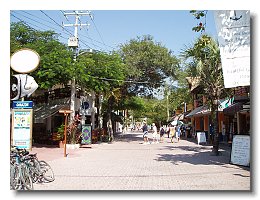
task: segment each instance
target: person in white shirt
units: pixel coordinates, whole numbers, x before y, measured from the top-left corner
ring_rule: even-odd
[[[156,125],[155,124],[155,123],[152,124],[153,136],[153,142],[152,143],[154,144],[156,140],[156,143],[159,143],[158,134],[159,136]]]

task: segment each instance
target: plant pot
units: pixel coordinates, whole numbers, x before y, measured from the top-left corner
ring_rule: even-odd
[[[59,148],[64,148],[64,141],[59,141]]]

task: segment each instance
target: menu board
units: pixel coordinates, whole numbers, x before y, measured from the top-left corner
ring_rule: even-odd
[[[233,138],[232,144],[231,157],[230,162],[233,164],[245,166],[250,166],[250,136],[248,135],[234,135]]]
[[[205,132],[197,132],[197,137],[198,145],[201,143],[206,143],[206,137]]]

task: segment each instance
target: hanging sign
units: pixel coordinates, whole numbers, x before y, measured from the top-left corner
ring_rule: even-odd
[[[240,86],[250,86],[250,11],[246,10],[220,10],[218,11],[214,11],[215,22],[218,35],[218,39],[220,50],[221,58],[224,80],[224,84],[225,88],[230,88]]]

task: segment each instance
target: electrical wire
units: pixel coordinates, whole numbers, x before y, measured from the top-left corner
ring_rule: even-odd
[[[41,10],[39,11],[44,14],[47,18],[51,20],[51,22],[32,14],[25,11],[21,11],[28,15],[33,17],[34,19],[31,18],[20,13],[12,11],[15,13],[11,15],[20,21],[21,21],[25,23],[30,26],[31,24],[33,27],[37,27],[37,29],[43,30],[47,31],[44,28],[30,22],[27,21],[29,20],[41,25],[49,28],[50,29],[58,31],[60,37],[64,39],[68,39],[64,37],[63,37],[61,31],[55,28],[45,24],[35,19],[39,19],[48,23],[53,24],[58,27],[67,32],[62,32],[65,34],[69,36],[71,36],[73,35],[70,31],[66,29],[61,25],[59,24],[51,17],[45,12]],[[89,42],[81,38],[86,38],[90,40],[92,45],[102,50],[104,50],[102,47],[96,44],[93,43],[95,42],[100,44],[104,44],[102,42],[95,40],[90,37],[88,37],[79,33],[78,35],[80,36],[79,44],[87,48],[96,49],[89,46],[91,45],[86,44]],[[22,16],[23,18],[27,19],[26,21],[14,15],[14,14]],[[63,15],[64,17],[64,12],[62,11],[60,11]],[[68,21],[69,21],[66,17],[64,18]]]

